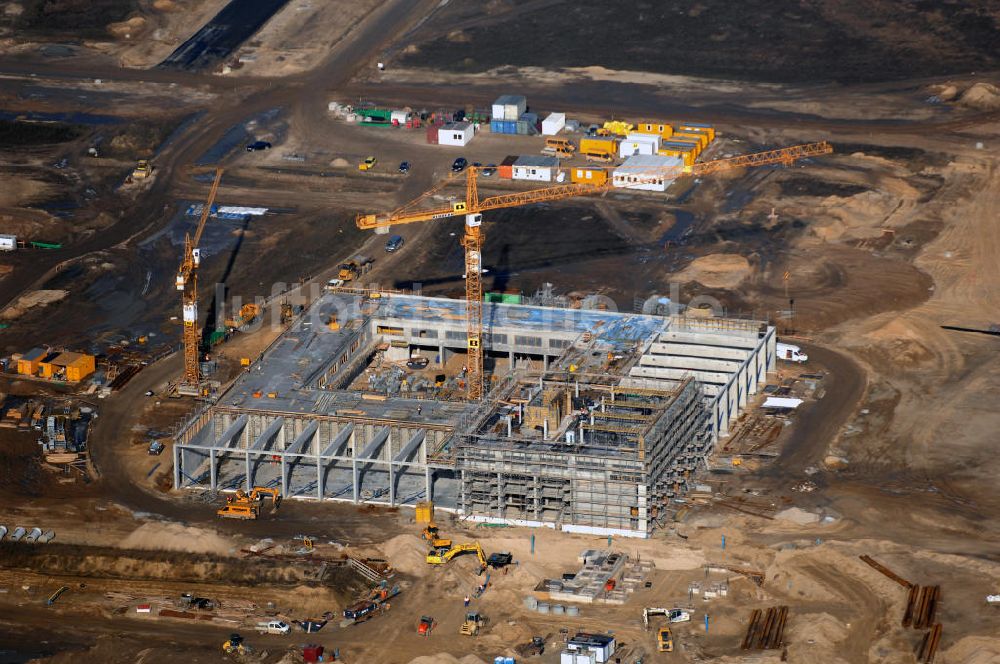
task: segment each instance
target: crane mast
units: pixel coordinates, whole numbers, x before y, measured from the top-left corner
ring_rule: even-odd
[[[200,241],[208,219],[217,193],[223,172],[221,168],[216,170],[215,177],[208,196],[203,208],[193,237],[189,234],[185,235],[184,255],[176,279],[176,289],[182,292],[182,306],[184,369],[181,386],[189,393],[199,394],[201,379],[198,362],[200,339],[200,331],[198,325],[198,303],[197,270],[200,263]]]
[[[357,216],[356,224],[359,229],[381,229],[396,225],[429,221],[465,215],[465,230],[461,241],[465,254],[467,353],[467,399],[474,401],[483,398],[484,382],[482,335],[483,286],[482,281],[482,249],[485,237],[482,227],[482,212],[490,210],[517,207],[534,203],[558,200],[608,191],[614,187],[611,177],[601,184],[574,183],[504,194],[480,199],[478,195],[478,167],[473,166],[466,169],[466,200],[449,205],[417,211],[418,204],[455,179],[449,179],[439,183],[416,199],[387,214],[366,214]],[[822,141],[694,164],[660,169],[654,175],[645,170],[640,174],[651,179],[671,179],[687,174],[698,177],[734,169],[779,164],[790,165],[799,159],[833,153],[831,143]]]

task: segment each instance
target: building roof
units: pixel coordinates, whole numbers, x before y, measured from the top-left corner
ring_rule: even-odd
[[[526,102],[526,97],[522,95],[502,95],[493,102],[497,105],[511,105],[509,104],[517,105]]]
[[[559,166],[559,162],[558,158],[554,157],[535,155],[520,156],[514,163],[513,166],[553,168]]]
[[[31,361],[40,360],[47,354],[47,350],[42,348],[36,347],[28,351],[21,356],[20,360]]]
[[[679,157],[656,155],[634,155],[629,157],[619,166],[615,168],[614,173],[622,175],[638,173],[649,173],[649,172],[662,169],[679,168],[683,166],[683,160]]]
[[[512,166],[517,162],[520,157],[516,155],[510,155],[505,157],[503,161],[499,164],[502,166]]]
[[[70,366],[87,357],[84,353],[68,352],[61,352],[50,360],[48,363],[59,366]]]
[[[448,122],[441,126],[440,130],[464,131],[471,127],[471,123],[462,121],[457,122]]]

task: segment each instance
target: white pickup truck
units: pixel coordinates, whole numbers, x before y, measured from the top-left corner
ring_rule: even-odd
[[[282,621],[270,621],[257,623],[255,630],[259,633],[264,634],[279,634],[283,635],[289,633],[291,628],[288,624]]]
[[[802,352],[800,347],[791,344],[779,343],[776,344],[776,350],[777,358],[782,360],[799,363],[805,363],[808,359],[808,355]]]

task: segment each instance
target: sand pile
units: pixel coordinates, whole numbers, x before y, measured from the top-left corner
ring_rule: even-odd
[[[382,547],[386,556],[394,568],[406,574],[423,575],[427,570],[426,555],[429,547],[419,536],[410,534],[403,534],[388,540]]]
[[[329,163],[332,167],[341,168],[345,168],[349,166],[349,162],[346,159],[337,157]]]
[[[141,526],[125,537],[120,544],[120,548],[133,549],[178,551],[193,553],[208,553],[220,555],[232,555],[235,551],[234,543],[215,532],[170,522],[150,522]]]
[[[984,110],[994,110],[1000,108],[1000,89],[993,85],[985,83],[976,83],[969,88],[959,97],[958,102],[963,105]]]
[[[37,306],[44,306],[51,303],[56,302],[64,298],[68,295],[68,291],[64,290],[36,290],[27,293],[18,298],[15,302],[0,314],[0,318],[8,319],[14,319],[24,314],[27,310]]]
[[[816,614],[806,614],[799,616],[793,621],[789,621],[788,642],[804,642],[811,641],[816,645],[823,647],[831,647],[845,640],[849,634],[847,626],[833,616],[827,613],[820,613]]]
[[[709,288],[733,288],[739,285],[750,273],[750,265],[746,258],[737,254],[711,254],[696,259],[675,277],[680,281],[695,281]]]
[[[800,525],[806,525],[816,523],[820,520],[820,516],[797,507],[790,507],[775,514],[776,519],[793,523]]]
[[[440,653],[433,655],[421,656],[411,660],[409,664],[486,664],[482,659],[470,654],[459,658],[447,653]]]
[[[1000,660],[1000,639],[996,638],[979,636],[970,636],[963,638],[946,650],[940,651],[935,659],[942,664],[997,664]]]

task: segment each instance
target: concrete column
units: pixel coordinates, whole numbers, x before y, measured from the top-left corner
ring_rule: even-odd
[[[287,497],[289,481],[286,462],[286,458],[284,454],[281,454],[280,461],[281,483],[281,491],[282,497]]]
[[[216,454],[215,449],[210,449],[209,452],[210,478],[210,486],[212,491],[216,491],[218,488],[218,484],[216,460]]]
[[[548,370],[549,359],[548,355],[543,353],[542,357],[543,365],[543,370],[546,371]]]
[[[322,458],[317,455],[316,460],[317,488],[316,486],[317,495],[317,499],[322,502],[323,495]]]
[[[173,446],[173,465],[174,489],[179,489],[181,484],[181,455],[179,446],[175,443]]]
[[[515,354],[512,349],[508,352],[509,360],[509,371],[513,372],[515,368]]]
[[[433,500],[432,494],[431,470],[429,466],[425,466],[425,500]]]
[[[395,506],[395,481],[394,483],[395,475],[394,469],[395,463],[394,465],[391,460],[388,467],[389,480],[390,484],[389,488],[389,492],[390,506]]]
[[[249,451],[246,451],[245,456],[245,466],[246,474],[245,479],[246,485],[246,489],[248,493],[252,490],[251,481],[251,474],[250,455]]]
[[[359,483],[358,472],[357,459],[355,455],[352,455],[351,464],[352,462],[352,477],[353,499],[354,504],[359,502],[359,496],[360,492],[358,484]]]

